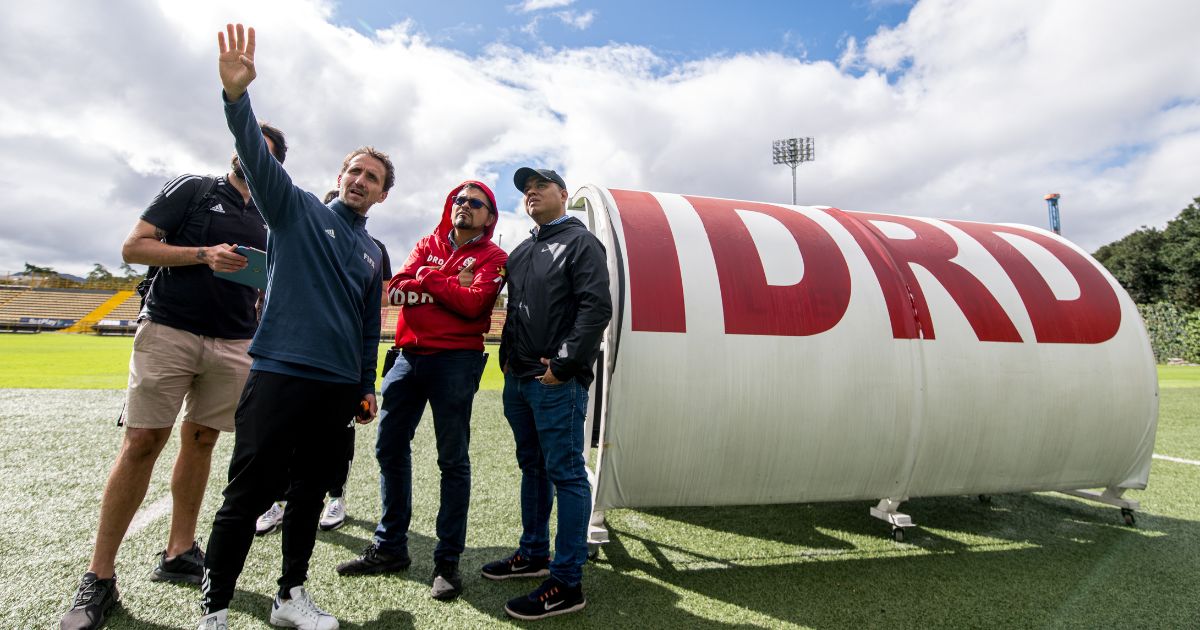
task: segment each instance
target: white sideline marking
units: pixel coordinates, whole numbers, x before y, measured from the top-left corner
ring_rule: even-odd
[[[172,505],[172,498],[169,494],[138,511],[132,520],[126,534],[126,537],[131,537],[150,525],[154,521],[170,512]]]
[[[1170,461],[1178,463],[1188,464],[1193,465],[1200,466],[1200,461],[1179,458],[1157,454],[1153,454],[1153,459],[1158,459]]]

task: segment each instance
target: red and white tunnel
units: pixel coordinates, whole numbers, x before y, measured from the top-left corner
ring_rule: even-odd
[[[607,247],[614,310],[593,389],[588,423],[599,422],[599,445],[591,459],[594,487],[593,543],[603,539],[602,512],[607,508],[789,503],[869,499],[879,504],[870,512],[892,524],[894,536],[913,523],[896,509],[907,498],[1059,490],[1120,506],[1131,524],[1136,502],[1120,498],[1123,491],[1147,486],[1158,413],[1156,366],[1145,327],[1132,300],[1108,272],[1079,247],[1048,231],[1023,225],[976,223],[585,186],[569,203]]]

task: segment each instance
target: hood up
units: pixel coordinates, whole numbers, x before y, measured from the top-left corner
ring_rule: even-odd
[[[492,215],[497,219],[484,229],[485,240],[491,240],[498,221],[498,212],[494,194],[486,184],[475,180],[467,180],[454,187],[447,196],[444,204],[442,217],[436,232],[439,236],[443,236],[453,229],[452,216],[453,200],[464,187],[469,184],[474,186],[483,191],[489,202]]]

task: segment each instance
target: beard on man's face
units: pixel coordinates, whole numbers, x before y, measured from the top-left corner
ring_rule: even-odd
[[[240,162],[236,154],[231,158],[231,170],[234,175],[241,181],[245,181],[245,174],[240,164]]]

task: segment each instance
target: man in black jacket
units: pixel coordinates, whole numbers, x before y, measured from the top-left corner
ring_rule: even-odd
[[[594,377],[593,366],[612,310],[606,256],[603,246],[578,219],[566,215],[567,190],[563,179],[553,170],[523,167],[514,173],[514,185],[524,193],[525,209],[538,225],[510,256],[507,264],[509,299],[499,358],[506,379],[503,396],[505,414],[515,435],[517,462],[522,471],[521,494],[522,533],[517,551],[507,558],[484,565],[482,576],[493,580],[549,576],[536,590],[507,602],[506,612],[514,618],[531,620],[580,610],[587,604],[582,591],[582,568],[587,556],[587,531],[591,508],[590,488],[584,463],[584,427],[589,386]],[[549,559],[549,519],[555,493],[559,500],[554,560]]]

